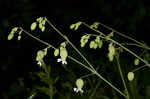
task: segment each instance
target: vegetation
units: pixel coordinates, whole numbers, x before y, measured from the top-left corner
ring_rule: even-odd
[[[48,31],[52,28],[56,33],[63,38],[54,44],[48,43],[38,38],[21,27],[14,27],[8,36],[8,40],[12,40],[16,35],[18,40],[20,40],[23,38],[23,34],[25,34],[41,43],[45,46],[38,50],[35,59],[40,68],[38,72],[31,73],[31,77],[33,81],[32,87],[25,89],[27,93],[27,99],[33,99],[39,97],[45,99],[74,99],[78,98],[83,99],[141,99],[149,99],[150,95],[150,89],[148,84],[143,84],[142,79],[145,83],[149,81],[144,79],[146,79],[145,75],[147,75],[149,70],[141,70],[150,67],[149,60],[149,54],[148,52],[150,49],[145,43],[138,41],[103,24],[99,22],[94,22],[91,26],[84,22],[79,22],[70,25],[70,28],[73,33],[80,31],[82,35],[78,42],[79,45],[74,45],[71,37],[66,35],[59,30],[45,17],[40,17],[30,25],[31,32],[38,31],[37,26],[43,33],[47,30],[50,34],[54,32]],[[23,81],[19,82],[24,86]],[[62,66],[59,65],[62,64]]]

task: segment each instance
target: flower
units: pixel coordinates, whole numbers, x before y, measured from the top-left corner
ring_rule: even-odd
[[[42,60],[40,60],[40,62],[39,60],[37,64],[38,64],[41,68],[42,64],[44,64],[44,61]]]
[[[80,88],[73,88],[74,92],[79,93],[77,92],[83,93],[84,91]]]
[[[73,88],[74,91],[78,93],[78,92],[83,93],[83,90],[82,90],[84,83],[82,79],[80,78],[76,80],[76,84],[77,88]]]
[[[60,57],[58,60],[57,58],[57,62],[62,62],[62,64],[67,64],[67,61],[66,60],[62,60]]]

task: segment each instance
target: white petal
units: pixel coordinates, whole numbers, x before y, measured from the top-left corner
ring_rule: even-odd
[[[62,61],[62,64],[67,64],[67,61]]]
[[[61,62],[62,61],[60,57],[58,60],[57,58],[57,62]]]
[[[40,61],[37,63],[40,67],[42,65],[41,61]]]
[[[77,89],[77,88],[73,88],[73,89],[76,93]]]
[[[82,93],[85,92],[81,89],[77,89]]]

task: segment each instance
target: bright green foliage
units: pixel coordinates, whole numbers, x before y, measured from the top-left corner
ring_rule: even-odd
[[[36,61],[40,61],[44,58],[45,54],[46,53],[42,50],[40,50],[37,52]]]
[[[13,38],[15,33],[17,32],[18,28],[19,27],[15,27],[11,30],[10,34],[9,34],[7,39],[10,40]]]
[[[77,79],[76,81],[76,85],[78,89],[82,89],[84,84],[83,80],[81,79]]]
[[[30,28],[32,31],[36,29],[37,23],[38,22],[33,22],[30,27]]]
[[[59,54],[59,49],[55,49],[54,52],[54,56],[58,56]]]
[[[127,76],[129,81],[132,81],[134,78],[134,73],[133,72],[129,72]]]
[[[115,53],[115,48],[113,44],[114,43],[110,43],[108,49],[109,53],[108,54],[109,61],[113,61]]]
[[[134,65],[139,65],[139,61],[140,63],[139,59],[136,58],[134,61]]]
[[[94,22],[90,27],[90,28],[95,29],[97,29],[99,25],[99,22]]]
[[[74,24],[72,24],[70,25],[70,29],[72,29],[77,30],[82,23],[83,22],[78,22]]]
[[[84,47],[85,45],[88,41],[88,39],[91,37],[88,35],[84,35],[81,37],[80,44],[81,42],[81,47]]]

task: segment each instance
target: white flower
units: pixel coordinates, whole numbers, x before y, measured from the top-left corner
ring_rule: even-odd
[[[40,60],[40,62],[39,60],[37,64],[38,64],[41,68],[42,64],[44,64],[44,61],[42,60]]]
[[[84,91],[80,88],[73,88],[74,92],[79,93],[77,92],[83,93]]]
[[[82,79],[80,78],[76,80],[76,84],[77,88],[73,88],[74,91],[78,93],[78,92],[83,93],[83,90],[82,90],[84,83]]]
[[[60,57],[58,60],[57,58],[57,62],[62,62],[62,64],[67,64],[67,61],[66,60],[62,60]]]

